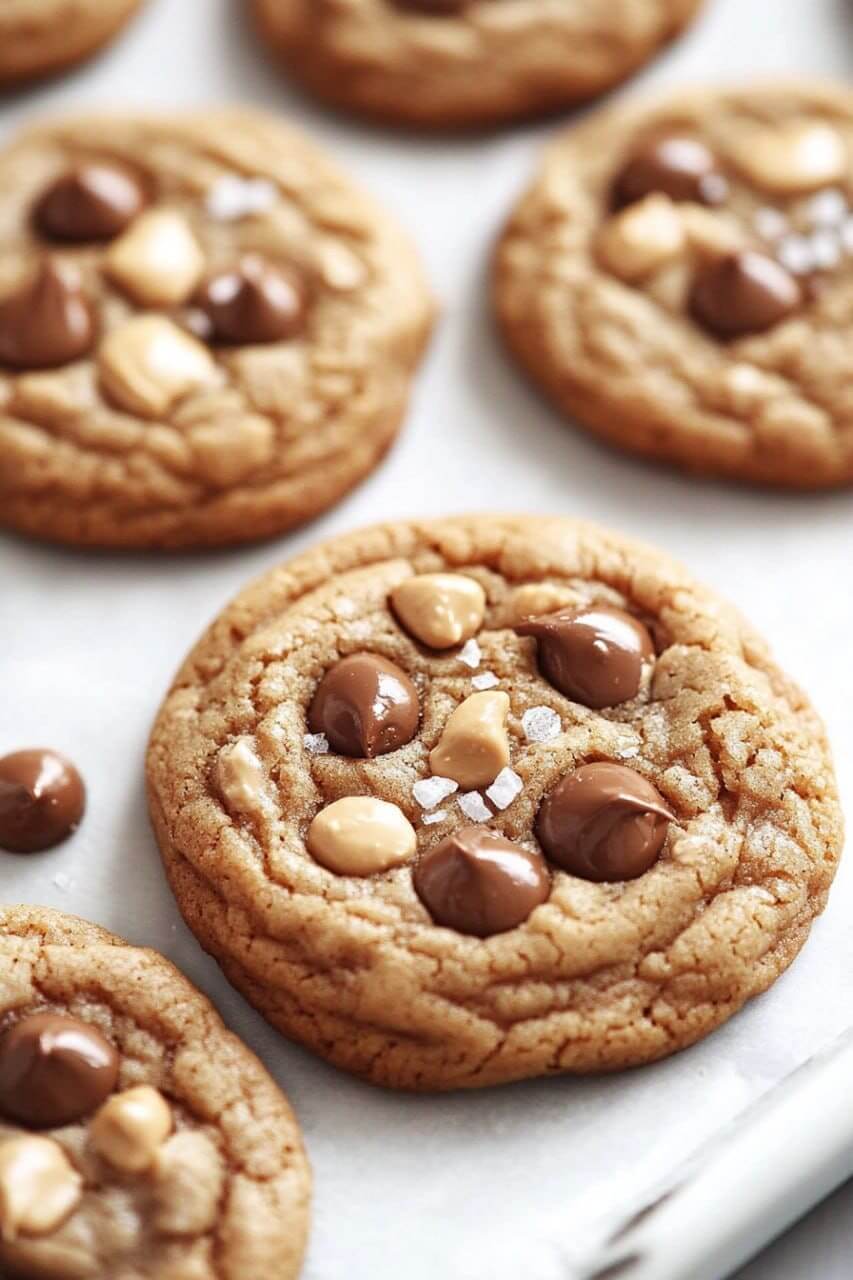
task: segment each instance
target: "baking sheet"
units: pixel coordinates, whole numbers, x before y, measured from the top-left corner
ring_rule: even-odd
[[[28,860],[0,856],[0,899],[48,904],[83,915],[165,953],[214,999],[229,1024],[258,1052],[289,1093],[301,1119],[316,1175],[315,1226],[305,1275],[311,1280],[435,1280],[565,1280],[593,1249],[602,1218],[617,1219],[707,1138],[853,1020],[853,862],[842,866],[829,908],[793,970],[732,1023],[695,1048],[660,1065],[603,1079],[555,1079],[451,1097],[394,1096],[355,1082],[279,1038],[234,994],[182,924],[163,877],[143,805],[142,766],[147,730],[175,667],[202,627],[249,578],[316,540],[370,520],[498,507],[589,516],[664,546],[737,603],[773,641],[780,661],[805,685],[829,723],[845,799],[853,800],[853,663],[850,659],[851,496],[789,498],[696,482],[611,454],[563,426],[503,359],[484,304],[489,245],[553,123],[473,139],[419,140],[336,119],[292,94],[259,54],[241,19],[239,0],[154,0],[126,37],[98,62],[44,88],[0,100],[0,132],[5,134],[33,113],[91,103],[167,106],[246,99],[301,120],[408,225],[422,249],[445,312],[402,440],[380,471],[334,511],[293,537],[235,552],[165,558],[71,553],[10,538],[0,544],[0,752],[38,743],[64,749],[81,766],[90,788],[89,816],[72,843]],[[647,86],[794,71],[852,79],[850,0],[710,0],[694,30],[621,94],[639,95]]]

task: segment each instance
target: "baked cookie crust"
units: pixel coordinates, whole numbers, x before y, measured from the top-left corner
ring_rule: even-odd
[[[498,246],[494,264],[494,301],[506,344],[540,387],[571,420],[618,447],[698,472],[793,489],[815,489],[849,485],[853,479],[853,415],[848,391],[853,371],[853,94],[846,88],[816,83],[780,83],[742,89],[697,91],[619,106],[562,133],[549,146],[532,185],[512,215]],[[801,292],[799,305],[760,332],[718,336],[696,321],[694,283],[702,266],[756,250],[787,273],[787,289]],[[705,145],[718,160],[727,194],[712,206],[654,192],[627,211],[612,204],[620,178],[636,147],[672,135]]]
[[[91,55],[113,38],[140,7],[143,0],[6,0],[0,11],[0,87],[57,72]]]
[[[153,728],[147,766],[151,816],[171,884],[185,919],[234,984],[273,1024],[343,1068],[379,1084],[422,1090],[478,1086],[551,1073],[610,1070],[658,1059],[705,1036],[773,982],[794,959],[825,901],[841,848],[841,821],[830,755],[821,723],[800,690],[774,665],[767,648],[739,616],[666,556],[590,525],[566,519],[477,515],[431,522],[382,524],[318,546],[250,585],[217,619],[181,668]],[[663,854],[639,879],[596,884],[551,867],[549,896],[516,929],[476,938],[435,924],[415,890],[412,868],[467,819],[459,794],[443,802],[441,815],[423,813],[412,788],[430,776],[430,759],[453,711],[479,686],[508,695],[507,735],[519,792],[480,828],[538,852],[535,824],[541,802],[567,772],[593,760],[627,765],[656,787],[675,816]],[[648,627],[658,653],[650,681],[632,701],[595,711],[560,694],[538,669],[532,641],[513,630],[534,600],[536,609],[591,602],[628,610]],[[420,729],[405,746],[369,760],[324,750],[305,730],[319,681],[340,658],[367,651],[399,666],[420,692]],[[352,795],[378,797],[416,830],[417,853],[374,875],[337,874],[314,860],[307,842],[316,813]],[[488,598],[476,648],[435,651],[411,638],[389,607],[389,594],[413,575],[455,574],[479,583]],[[544,715],[557,731],[534,732]]]
[[[129,1280],[158,1280],[180,1275],[199,1280],[280,1280],[298,1275],[308,1233],[311,1178],[297,1122],[284,1097],[255,1056],[226,1029],[211,1005],[171,964],[155,952],[134,947],[92,924],[45,908],[14,906],[0,909],[0,1031],[5,1033],[32,1014],[48,1012],[79,1019],[108,1039],[120,1055],[118,1090],[149,1086],[159,1091],[171,1108],[174,1130],[153,1173],[128,1174],[110,1167],[93,1146],[92,1117],[40,1132],[37,1137],[57,1142],[84,1181],[78,1205],[58,1229],[35,1236],[7,1231],[0,1242],[0,1265],[19,1275],[84,1276],[108,1280],[120,1273]],[[0,1117],[0,1145],[30,1136],[28,1131]]]
[[[394,0],[248,0],[263,39],[293,75],[318,96],[338,106],[398,124],[441,128],[483,125],[554,110],[591,98],[630,75],[689,22],[701,0],[617,0],[603,7],[582,0],[476,0],[459,6],[398,3]]]

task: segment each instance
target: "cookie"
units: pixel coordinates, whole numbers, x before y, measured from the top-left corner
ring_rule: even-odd
[[[556,139],[506,229],[496,255],[494,286],[498,316],[510,348],[563,412],[614,446],[704,473],[802,490],[846,485],[853,481],[853,424],[847,391],[853,376],[853,94],[847,89],[816,84],[779,84],[740,90],[685,93],[643,106],[631,103],[589,119]]]
[[[248,0],[264,40],[292,74],[318,96],[338,106],[400,124],[421,127],[462,127],[488,124],[557,109],[597,95],[632,73],[690,21],[701,0],[619,0],[602,7],[570,0]]]
[[[311,1178],[298,1126],[286,1100],[256,1058],[226,1029],[208,1001],[160,954],[131,946],[94,925],[43,907],[0,907],[0,1271],[20,1277],[89,1277],[93,1280],[239,1280],[280,1280],[298,1275],[308,1228]]]
[[[187,116],[102,116],[55,121],[30,130],[0,156],[0,446],[0,522],[12,528],[62,542],[94,546],[166,548],[234,543],[276,534],[325,510],[374,468],[390,445],[405,413],[411,379],[431,326],[432,303],[414,251],[396,227],[297,133],[273,118],[249,110],[222,110]]]
[[[54,73],[91,55],[114,37],[140,6],[141,0],[7,0],[0,8],[0,88],[16,82]]]
[[[182,666],[154,727],[147,764],[151,814],[169,878],[186,921],[235,986],[276,1026],[339,1066],[380,1084],[423,1090],[486,1085],[549,1073],[599,1071],[651,1061],[690,1044],[721,1024],[790,965],[827,897],[841,845],[841,820],[825,733],[806,699],[739,616],[664,555],[582,522],[555,518],[474,516],[374,527],[323,544],[260,579],[226,608]]]

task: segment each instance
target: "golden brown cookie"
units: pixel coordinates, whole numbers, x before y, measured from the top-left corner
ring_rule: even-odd
[[[606,5],[589,4],[587,0],[248,0],[264,40],[292,74],[318,96],[334,104],[395,123],[425,127],[461,127],[492,123],[560,108],[595,96],[631,74],[688,23],[701,0],[616,0]]]
[[[567,416],[616,446],[703,472],[785,487],[815,489],[853,482],[853,419],[848,391],[853,375],[853,94],[845,88],[803,83],[688,94],[618,107],[565,132],[549,147],[533,185],[514,212],[497,250],[494,283],[496,306],[508,345]]]
[[[478,1086],[549,1073],[613,1069],[660,1058],[701,1038],[769,985],[793,961],[826,897],[841,847],[841,820],[829,750],[817,715],[743,620],[666,556],[585,523],[556,518],[473,516],[372,527],[318,546],[250,585],[218,618],[183,665],[154,726],[147,762],[151,813],[170,881],[186,920],[232,981],[273,1024],[342,1067],[384,1085],[421,1089]]]
[[[397,432],[432,318],[432,302],[412,248],[394,224],[289,126],[256,112],[232,109],[187,116],[73,118],[32,128],[0,156],[0,522],[22,531],[65,542],[97,546],[162,548],[233,543],[278,533],[330,506],[376,466]]]
[[[91,55],[115,36],[140,6],[141,0],[3,0],[0,10],[0,86],[56,72]]]
[[[249,1050],[226,1029],[208,1001],[161,955],[135,947],[83,920],[39,907],[0,908],[0,1271],[22,1277],[84,1277],[99,1280],[241,1280],[288,1280],[299,1273],[308,1230],[311,1178],[297,1122],[279,1089]]]

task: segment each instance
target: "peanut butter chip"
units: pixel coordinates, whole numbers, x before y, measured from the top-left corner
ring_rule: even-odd
[[[788,195],[809,192],[842,180],[847,176],[848,158],[844,140],[835,129],[824,123],[791,122],[786,125],[748,130],[737,135],[734,156],[737,166],[760,187],[770,193]]]
[[[340,799],[319,812],[310,825],[307,838],[308,848],[316,860],[330,870],[343,875],[365,876],[384,871],[407,861],[413,856],[416,848],[416,833],[400,809],[394,804],[369,796],[352,796]]]
[[[684,225],[678,209],[668,196],[661,194],[652,194],[613,217],[604,225],[599,235],[597,249],[599,258],[606,267],[621,279],[631,281],[642,278],[679,255],[684,248],[685,238]]]
[[[152,210],[136,219],[126,232],[111,246],[106,258],[106,270],[119,286],[143,306],[170,306],[185,302],[197,286],[204,270],[204,257],[195,236],[183,217],[169,210]]]
[[[93,1120],[90,1132],[92,1145],[101,1156],[116,1168],[129,1173],[142,1173],[152,1165],[159,1149],[172,1132],[172,1111],[161,1094],[154,1088],[143,1085],[131,1089],[110,1098],[101,1108]]]
[[[164,413],[180,398],[193,389],[216,382],[219,376],[216,364],[204,346],[163,316],[147,315],[134,318],[108,335],[102,343],[99,352],[99,372],[106,391],[120,408],[149,417],[156,417]]]
[[[485,592],[477,581],[464,575],[436,573],[416,576],[403,581],[391,592],[391,604],[400,622],[410,634],[431,648],[444,649],[460,644],[474,635],[482,626],[486,604]]]
[[[454,710],[447,722],[439,743],[430,753],[430,767],[434,775],[450,778],[468,791],[490,785],[510,760],[510,747],[506,727],[506,720],[510,705],[509,696],[504,691],[488,691],[472,694]]]
[[[243,814],[256,811],[263,804],[265,776],[262,763],[254,748],[254,739],[244,736],[225,746],[219,752],[216,769],[218,789],[230,810]]]
[[[0,1237],[11,1243],[21,1236],[43,1236],[53,1233],[76,1208],[82,1196],[82,1179],[71,1165],[63,1149],[52,1139],[31,1135],[6,1140],[0,1147]]]

